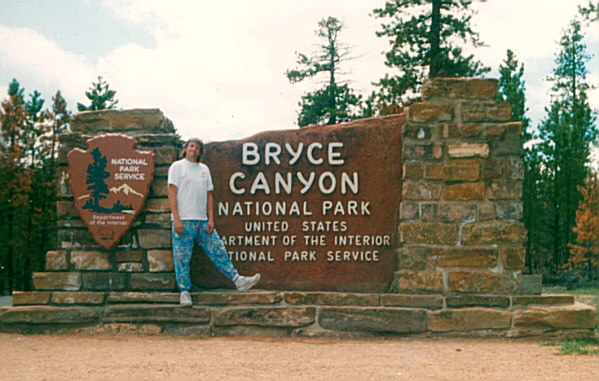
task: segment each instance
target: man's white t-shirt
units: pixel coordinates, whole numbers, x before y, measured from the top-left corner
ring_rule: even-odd
[[[177,200],[178,210],[181,220],[207,220],[207,192],[213,190],[213,185],[209,168],[204,163],[194,163],[185,159],[174,162],[170,167],[168,173],[168,184],[177,186]]]

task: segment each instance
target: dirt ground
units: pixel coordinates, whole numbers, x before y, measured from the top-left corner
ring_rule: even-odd
[[[528,380],[599,380],[599,360],[596,356],[556,355],[557,347],[540,346],[540,341],[487,339],[424,339],[356,340],[235,338],[197,338],[166,336],[111,335],[88,336],[74,335],[32,335],[0,334],[0,380],[265,380]]]

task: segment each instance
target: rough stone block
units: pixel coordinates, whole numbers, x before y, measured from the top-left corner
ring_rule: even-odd
[[[163,274],[131,274],[131,285],[132,289],[139,290],[172,290],[176,288],[175,277],[174,273],[167,273]]]
[[[57,237],[58,243],[60,248],[65,249],[92,248],[98,248],[99,246],[95,242],[87,229],[60,229],[57,233]]]
[[[460,142],[455,143],[448,143],[447,146],[448,154],[450,158],[471,158],[476,157],[485,158],[489,157],[489,147],[487,143],[478,143]]]
[[[150,268],[150,272],[162,272],[173,271],[173,255],[171,250],[148,250],[147,257]]]
[[[446,121],[452,121],[454,114],[453,106],[449,103],[433,102],[416,102],[405,108],[406,117],[406,121],[417,122]]]
[[[225,291],[223,292],[200,292],[191,294],[194,304],[205,305],[242,305],[265,304],[273,304],[278,303],[282,300],[282,296],[279,292],[271,291],[254,291],[242,293],[234,291],[229,292]]]
[[[174,132],[174,128],[172,122],[158,109],[131,109],[129,110],[110,110],[86,111],[75,114],[71,120],[70,127],[73,132],[85,133],[108,132],[120,132],[130,130],[146,130],[154,132],[161,132],[165,133]]]
[[[426,266],[429,259],[429,249],[427,248],[415,246],[405,246],[397,250],[399,259],[399,268],[403,270],[410,270],[421,271],[426,269]]]
[[[490,159],[483,161],[482,168],[482,180],[493,180],[501,178],[503,174],[503,165],[501,160]]]
[[[431,255],[438,257],[438,265],[442,267],[485,267],[483,268],[495,267],[497,263],[497,249],[485,248],[448,248],[446,249],[436,248],[431,250]]]
[[[75,269],[80,270],[111,270],[112,268],[109,257],[109,253],[105,252],[95,251],[72,251],[70,260],[71,264]]]
[[[438,207],[437,217],[436,219],[442,222],[469,221],[475,221],[477,213],[477,207],[474,205],[452,204],[440,204]]]
[[[514,136],[506,136],[503,140],[499,140],[492,143],[492,147],[491,151],[494,156],[514,156],[521,157],[523,152],[521,138],[518,134]]]
[[[487,192],[487,196],[489,200],[520,200],[522,197],[522,182],[509,182],[492,182],[488,188]]]
[[[494,207],[493,203],[486,203],[482,202],[484,203],[479,203],[477,204],[478,208],[478,221],[483,222],[495,219],[494,208]]]
[[[70,290],[75,291],[81,289],[81,274],[72,272],[59,272],[55,273],[49,272],[32,273],[33,288],[37,290]]]
[[[67,253],[65,250],[55,250],[46,252],[46,260],[45,269],[48,271],[64,270],[68,270]]]
[[[521,275],[521,282],[520,289],[521,293],[526,295],[533,294],[541,294],[542,290],[542,275],[538,274],[532,275]]]
[[[477,161],[465,160],[463,161],[452,161],[440,164],[430,164],[426,166],[425,179],[432,180],[455,181],[475,181],[480,179],[480,165]]]
[[[126,288],[127,284],[127,275],[122,273],[102,272],[92,272],[88,273],[81,273],[82,278],[83,288],[91,290],[107,290],[105,291],[114,290],[122,290]]]
[[[138,149],[144,149],[148,147],[158,147],[168,145],[175,146],[179,143],[179,139],[175,133],[169,133],[165,134],[157,133],[153,133],[149,134],[138,134],[135,136],[138,143]]]
[[[427,100],[437,98],[476,100],[486,100],[490,101],[495,99],[498,80],[494,79],[438,78],[426,80],[422,86],[422,99]]]
[[[512,314],[510,311],[482,308],[468,308],[464,309],[437,311],[430,311],[428,314],[429,329],[433,332],[468,331],[484,330],[495,329],[493,330],[503,329],[507,329],[511,326]]]
[[[524,242],[526,236],[526,232],[522,223],[516,222],[486,222],[467,224],[464,225],[462,233],[462,243],[465,245],[479,245],[502,244],[515,244]]]
[[[172,163],[178,159],[179,153],[177,148],[173,147],[165,146],[167,147],[155,147],[148,150],[153,152],[155,156],[155,165],[168,165]]]
[[[142,263],[136,262],[122,262],[117,264],[117,270],[120,272],[142,272],[144,271],[144,267]]]
[[[157,178],[159,179],[153,179],[153,180],[150,187],[150,196],[155,197],[164,197],[168,196],[168,192],[167,179],[161,178]]]
[[[511,117],[511,108],[508,102],[496,103],[487,103],[465,102],[461,105],[462,122],[508,122]]]
[[[106,307],[104,317],[104,322],[119,323],[186,323],[205,324],[211,321],[211,312],[209,308],[203,307],[181,307],[178,305],[150,305],[136,304],[134,305],[111,305]]]
[[[244,325],[278,327],[299,327],[311,324],[315,321],[315,307],[309,307],[234,307],[232,308],[225,308],[216,312],[214,320],[214,325],[219,326]]]
[[[424,295],[402,294],[383,294],[381,297],[382,305],[386,307],[399,307],[416,308],[437,309],[441,309],[443,306],[443,295]]]
[[[115,255],[117,263],[118,262],[138,262],[142,261],[143,251],[139,250],[133,250],[131,251],[117,251]]]
[[[448,274],[448,286],[450,291],[458,292],[477,293],[513,293],[516,289],[516,280],[509,276],[487,272],[461,271],[455,271]]]
[[[423,178],[423,167],[422,163],[418,162],[406,162],[405,164],[404,162],[403,173],[403,178],[405,179],[409,179],[418,180]]]
[[[74,205],[74,203],[71,199],[70,201],[56,201],[56,208],[57,218],[78,217],[79,217],[78,211],[77,210]]]
[[[401,223],[400,226],[401,242],[409,244],[455,244],[457,241],[457,227],[455,224],[439,223]]]
[[[438,200],[440,197],[443,188],[441,184],[434,183],[428,182],[423,182],[405,181],[402,185],[402,200]]]
[[[460,184],[446,185],[444,191],[443,195],[443,199],[449,201],[464,201],[483,200],[485,193],[485,186],[484,182],[478,182],[476,183],[466,183]]]
[[[597,312],[594,307],[579,303],[565,306],[542,307],[538,306],[516,311],[514,317],[514,326],[518,328],[539,329],[592,329],[596,327],[597,323]]]
[[[50,297],[50,293],[41,291],[26,292],[14,291],[12,295],[13,299],[12,303],[14,306],[25,305],[33,305],[48,304]]]
[[[510,180],[524,180],[524,164],[522,160],[518,159],[512,159],[506,161],[506,166],[507,178]]]
[[[400,204],[400,219],[403,220],[411,220],[418,219],[420,215],[419,212],[419,205],[417,202],[407,201],[402,201]]]
[[[495,214],[498,219],[503,219],[518,220],[522,219],[523,215],[523,206],[522,202],[518,201],[509,201],[505,202],[497,202],[495,205]]]
[[[171,216],[170,212],[168,213],[150,213],[145,215],[145,219],[144,221],[146,225],[157,225],[162,228],[169,229],[171,228]]]
[[[495,307],[508,308],[510,304],[509,296],[497,295],[460,295],[458,296],[447,296],[446,299],[447,307]]]
[[[521,135],[523,131],[522,128],[522,123],[520,122],[509,122],[511,123],[506,123],[505,127],[506,129],[506,134],[509,135]]]
[[[168,198],[149,198],[146,202],[143,209],[144,211],[152,213],[170,213],[170,206]]]
[[[137,234],[139,242],[141,248],[149,249],[170,248],[171,246],[171,230],[149,229],[138,229]]]
[[[389,307],[375,308],[361,307],[363,308],[345,307],[324,307],[320,309],[319,318],[319,322],[320,326],[326,329],[345,331],[367,331],[393,333],[404,333],[423,332],[427,330],[427,326],[426,311],[422,310],[395,308]]]
[[[574,295],[557,294],[553,295],[549,294],[543,295],[529,295],[513,296],[513,305],[558,305],[562,304],[565,305],[569,305],[574,304]]]
[[[525,248],[521,247],[517,248],[508,247],[504,247],[500,249],[500,253],[503,261],[503,265],[505,269],[512,270],[519,270],[524,268],[525,264],[525,258],[526,252]]]
[[[160,303],[175,304],[179,303],[180,293],[150,292],[112,292],[108,294],[107,301],[109,303]]]
[[[429,125],[415,124],[407,123],[409,124],[404,125],[403,130],[403,138],[409,138],[419,140],[427,140],[431,138],[432,134],[432,129],[433,127]]]
[[[284,299],[288,304],[309,304],[320,305],[343,306],[376,306],[380,305],[379,294],[365,294],[353,293],[331,292],[309,292],[291,291],[289,292],[285,292]]]
[[[5,324],[78,324],[96,323],[99,322],[99,315],[94,309],[87,307],[64,307],[42,306],[20,306],[0,310],[0,325]]]
[[[437,160],[442,158],[443,154],[443,143],[417,144],[412,144],[405,142],[402,147],[403,151],[403,160]]]
[[[94,305],[103,304],[104,300],[104,292],[54,292],[51,299],[53,304],[89,304]]]
[[[400,270],[397,274],[399,278],[397,287],[400,292],[404,291],[419,292],[439,292],[443,291],[443,281],[441,272],[425,271],[416,271]]]

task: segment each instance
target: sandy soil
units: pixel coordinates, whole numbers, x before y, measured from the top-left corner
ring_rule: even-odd
[[[197,338],[165,336],[105,335],[93,336],[67,335],[18,335],[0,334],[0,380],[292,380],[547,380],[599,380],[599,359],[595,356],[556,355],[557,347],[541,346],[539,341],[513,341],[494,339],[410,339],[388,340],[353,340],[293,339]]]

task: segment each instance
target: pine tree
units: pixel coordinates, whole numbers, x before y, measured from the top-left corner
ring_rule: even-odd
[[[582,197],[576,212],[576,226],[572,229],[576,235],[576,242],[570,246],[571,257],[569,259],[569,263],[573,269],[585,274],[587,279],[591,282],[594,280],[594,268],[599,266],[599,179],[596,172],[591,171],[585,180],[583,187],[579,187]]]
[[[558,272],[568,261],[569,254],[568,245],[574,243],[575,237],[572,229],[575,223],[575,213],[581,198],[578,187],[583,185],[590,157],[590,145],[596,141],[595,116],[589,105],[587,93],[590,87],[586,80],[587,74],[586,63],[590,58],[583,40],[584,36],[581,31],[580,22],[572,21],[560,40],[560,50],[555,59],[556,66],[549,79],[552,83],[552,102],[546,110],[547,115],[539,127],[541,143],[540,147],[543,160],[543,170],[548,183],[548,205],[544,212],[544,220],[549,222],[547,226],[550,242],[547,253],[550,258],[552,272]]]
[[[105,156],[103,156],[98,148],[95,148],[91,153],[94,162],[88,165],[86,183],[88,186],[87,188],[90,192],[91,210],[98,212],[105,211],[99,204],[100,200],[105,199],[109,193],[109,189],[104,180],[109,177],[110,173],[106,171],[107,160]]]
[[[298,125],[302,127],[312,124],[333,124],[358,118],[358,107],[361,101],[361,97],[355,94],[349,86],[340,82],[338,78],[340,74],[340,64],[348,58],[349,52],[337,39],[344,24],[332,16],[322,20],[318,24],[316,35],[324,41],[318,53],[310,57],[299,52],[297,62],[299,68],[287,71],[286,76],[291,83],[295,83],[323,74],[328,76],[326,84],[323,88],[305,94],[302,98],[298,115]]]
[[[385,20],[376,36],[388,38],[391,48],[386,54],[385,64],[391,68],[398,69],[399,73],[391,76],[387,75],[375,84],[380,88],[376,96],[383,112],[391,105],[395,105],[394,109],[412,101],[420,91],[420,87],[426,77],[473,77],[482,75],[490,70],[471,55],[466,55],[461,48],[466,43],[478,48],[483,45],[477,33],[471,28],[470,24],[473,13],[471,6],[474,0],[390,0],[381,8],[373,10],[374,17]]]
[[[593,3],[593,2],[589,0],[586,6],[579,6],[578,8],[580,13],[583,18],[589,22],[595,22],[599,21],[599,2],[597,2]]]
[[[116,91],[110,89],[108,83],[100,76],[98,76],[97,82],[93,82],[90,88],[85,94],[91,103],[88,107],[81,103],[77,103],[78,111],[84,111],[89,110],[91,111],[116,108],[118,101],[115,99]]]

